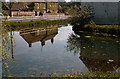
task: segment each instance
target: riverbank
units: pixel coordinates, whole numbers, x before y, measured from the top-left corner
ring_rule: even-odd
[[[120,73],[118,73],[109,71],[107,72],[91,72],[86,74],[78,72],[70,74],[66,74],[64,73],[60,74],[54,73],[44,74],[46,73],[40,73],[40,75],[38,76],[34,75],[30,75],[30,77],[37,77],[41,78],[42,77],[51,78],[55,78],[59,77],[66,78],[71,79],[72,78],[76,78],[89,79],[89,78],[92,79],[93,77],[96,78],[109,79],[119,79],[120,75]],[[19,77],[15,77],[11,75],[9,76],[17,79]],[[62,78],[60,78],[60,79],[61,79]]]
[[[69,15],[65,16],[67,15],[45,15],[43,16],[21,16],[11,17],[6,20],[9,22],[20,22],[29,21],[33,21],[46,20],[55,20],[66,19],[70,17]]]
[[[93,33],[96,35],[97,34],[98,35],[109,36],[120,37],[119,32],[120,34],[120,27],[119,29],[120,25],[97,25],[94,23],[90,23],[92,24],[87,24],[83,26],[74,26],[73,24],[73,30],[76,32],[82,32],[80,31],[84,32]],[[61,25],[66,24],[70,24],[70,18],[66,18],[68,19],[64,19],[50,20],[36,20],[28,21],[14,22],[7,22],[8,25],[7,26],[15,27],[12,29],[17,28],[19,28],[17,29],[24,27],[24,28],[28,28],[29,26],[29,28],[38,27],[48,26],[58,24],[63,24]]]
[[[80,78],[84,78],[82,79],[87,78],[93,78],[91,77],[98,78],[103,78],[101,77],[108,78],[113,78],[118,77],[119,78],[120,77],[119,73],[113,72],[109,72],[111,71],[107,72],[91,72],[87,74],[77,72],[72,74],[65,74],[61,76],[63,77],[67,77]],[[51,75],[50,76],[51,78]]]
[[[54,25],[58,24],[56,25],[61,24],[59,25],[63,24],[61,25],[66,24],[70,23],[69,22],[69,17],[68,19],[64,19],[54,20],[47,20],[33,21],[27,21],[23,22],[25,21],[21,22],[6,22],[7,26],[7,27],[11,27],[13,29],[11,30],[17,29],[18,30],[22,28],[31,28],[40,27],[44,27]]]
[[[94,24],[87,24],[83,26],[73,26],[73,30],[77,32],[85,32],[92,33],[96,35],[97,35],[100,34],[98,35],[109,36],[120,37],[119,33],[120,35],[120,27],[119,29],[120,25],[97,25],[93,23]]]

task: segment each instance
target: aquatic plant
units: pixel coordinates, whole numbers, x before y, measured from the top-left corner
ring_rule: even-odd
[[[10,35],[8,32],[8,28],[7,30],[6,28],[7,24],[6,21],[4,21],[2,22],[1,35],[1,41],[2,41],[0,45],[0,50],[1,48],[0,52],[1,50],[1,57],[3,65],[4,70],[5,68],[6,76],[10,76],[8,74],[9,70],[8,72],[8,63],[11,63],[11,60],[10,53],[14,52],[13,51],[14,46],[15,48],[15,44],[13,36],[12,30],[9,29],[10,31]]]

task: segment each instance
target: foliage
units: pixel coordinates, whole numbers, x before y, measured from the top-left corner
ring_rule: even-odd
[[[84,26],[84,27],[79,29],[79,31],[82,30],[80,31],[85,31],[94,33],[98,33],[101,34],[99,33],[103,34],[101,33],[107,34],[111,34],[109,35],[116,36],[116,34],[119,38],[120,34],[119,36],[120,32],[120,27],[119,29],[120,26],[118,25],[97,25],[94,23],[90,23],[92,24],[88,24]]]
[[[2,12],[4,16],[8,16],[9,15],[9,11],[7,10],[2,10]]]
[[[28,8],[28,4],[24,2],[22,4],[23,6],[19,9],[22,10],[27,10]]]
[[[91,21],[93,16],[94,16],[93,7],[89,6],[85,6],[81,8],[80,8],[76,6],[72,7],[71,8],[69,11],[70,11],[72,16],[71,20],[71,24],[76,27],[79,28],[80,28],[86,24],[87,24]]]
[[[0,51],[2,52],[1,58],[2,60],[3,66],[5,69],[6,74],[8,77],[8,63],[12,62],[11,61],[11,58],[9,54],[11,53],[13,47],[14,48],[15,47],[13,35],[9,34],[8,32],[9,30],[12,34],[12,31],[10,29],[6,29],[7,24],[4,20],[2,23],[2,25],[1,32],[2,30],[1,35],[2,44],[0,45],[1,49]]]
[[[59,5],[58,12],[60,13],[64,13],[68,12],[68,8],[69,10],[71,6],[76,6],[74,5],[80,6],[80,3],[76,2],[78,3],[74,2],[70,3],[66,3],[60,2]]]

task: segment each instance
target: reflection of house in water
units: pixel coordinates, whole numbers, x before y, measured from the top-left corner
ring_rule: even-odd
[[[81,38],[81,49],[80,58],[89,70],[90,71],[104,71],[102,72],[111,71],[116,71],[120,66],[120,55],[119,51],[118,42],[116,42],[116,40],[105,39],[91,38]]]
[[[45,40],[46,41],[51,39],[51,43],[55,42],[54,41],[54,37],[58,34],[58,26],[52,26],[44,28],[30,29],[24,29],[20,30],[20,36],[22,36],[22,37],[29,45],[29,47],[32,47],[32,43],[34,43],[40,41],[42,46],[46,45],[45,44]]]

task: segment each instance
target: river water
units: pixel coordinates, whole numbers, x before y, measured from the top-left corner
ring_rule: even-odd
[[[58,25],[44,28],[37,28],[39,27],[32,29],[28,28],[22,29],[18,31],[12,31],[12,33],[8,32],[13,36],[15,42],[11,43],[16,45],[10,49],[12,50],[9,53],[9,54],[11,58],[11,63],[8,64],[8,70],[9,70],[8,74],[12,75],[10,76],[27,77],[34,75],[39,76],[40,73],[52,73],[52,72],[61,74],[64,73],[68,73],[81,72],[87,74],[87,73],[97,71],[102,72],[111,71],[120,72],[120,64],[119,39],[117,38],[113,38],[97,36],[87,35],[83,33],[77,34],[76,35],[72,29],[72,26],[68,24],[69,25],[63,25],[58,27]],[[6,72],[3,66],[3,76],[6,76]]]

